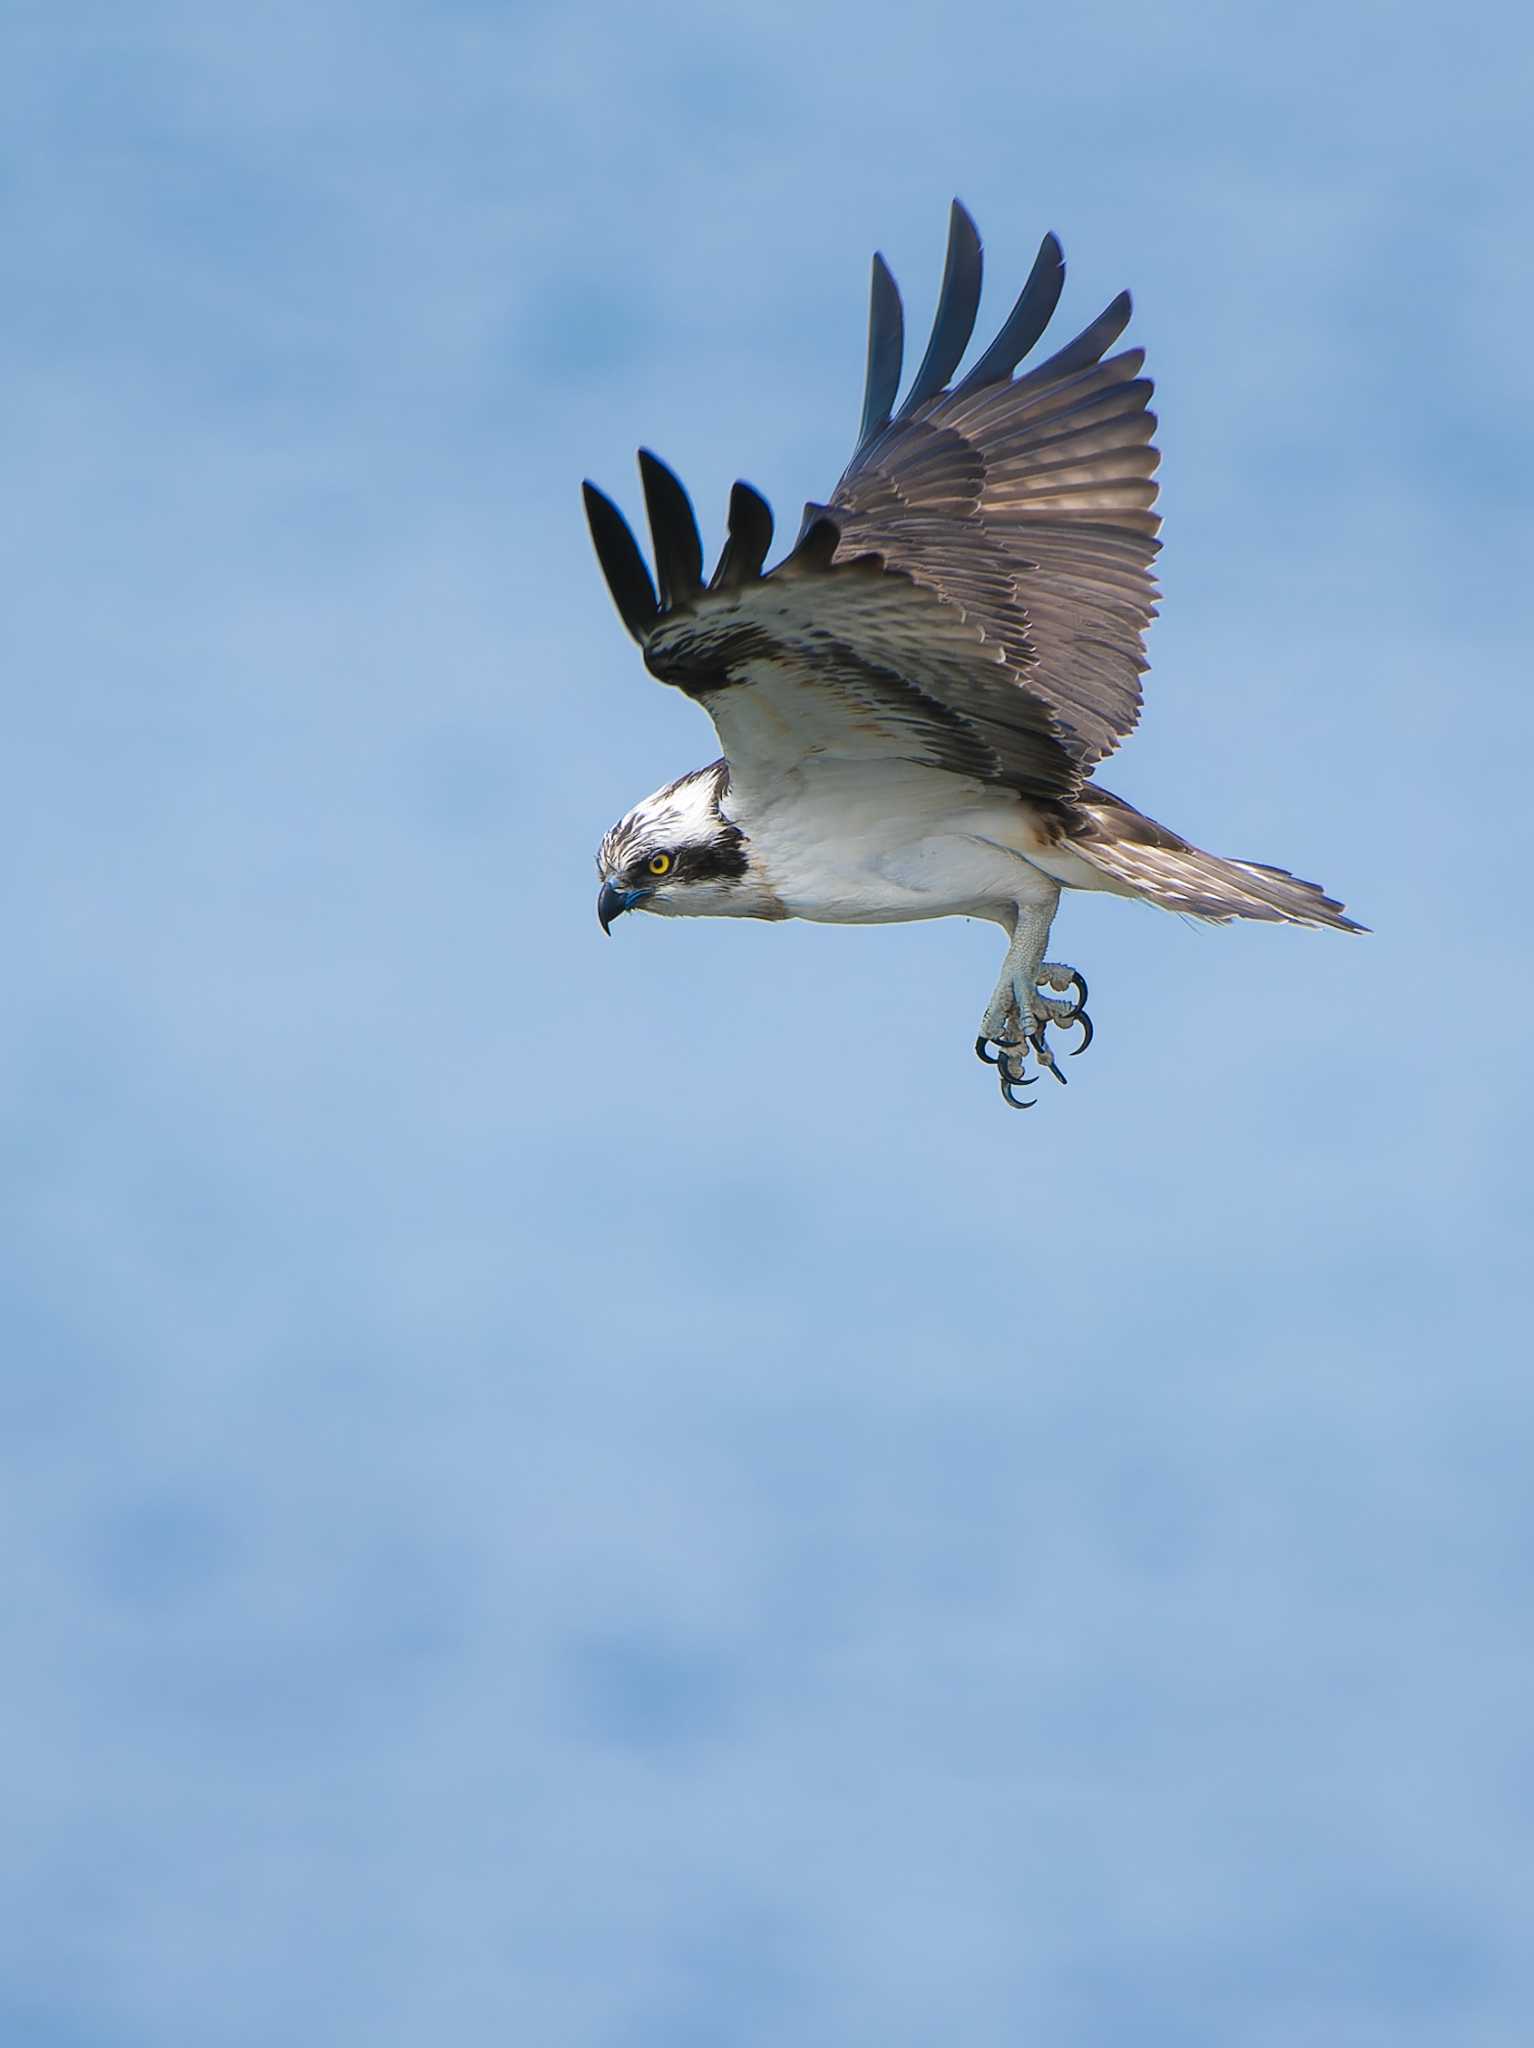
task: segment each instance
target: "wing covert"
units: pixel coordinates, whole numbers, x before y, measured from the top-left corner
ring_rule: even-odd
[[[1005,650],[943,595],[870,551],[848,558],[835,520],[812,521],[789,556],[763,575],[771,514],[758,494],[742,483],[731,493],[729,537],[712,580],[704,587],[694,550],[696,527],[684,489],[670,471],[647,453],[640,456],[662,594],[658,601],[640,550],[616,506],[588,482],[584,492],[598,552],[616,602],[652,673],[698,699],[713,718],[735,777],[754,769],[786,772],[811,761],[896,759],[1002,784],[1045,802],[1071,795],[1081,779],[1047,704],[1007,675]]]
[[[847,557],[870,550],[955,604],[1005,651],[1005,670],[1054,709],[1066,745],[1085,771],[1114,749],[1139,718],[1144,635],[1158,596],[1149,568],[1158,548],[1151,381],[1141,375],[1142,351],[1106,356],[1130,318],[1130,296],[1121,293],[1087,328],[1046,361],[1016,377],[1016,366],[1041,338],[1060,295],[1065,270],[1056,238],[1046,235],[1027,283],[1001,331],[970,372],[950,389],[931,391],[920,373],[906,404],[863,437],[828,506],[810,509],[837,522]],[[952,274],[967,275],[969,250],[978,283],[978,236],[956,201],[949,259],[933,337],[944,326]]]
[[[899,291],[881,256],[874,261],[865,398],[859,442],[828,506],[809,504],[794,551],[764,574],[773,518],[763,498],[742,482],[731,493],[728,542],[706,586],[698,527],[684,487],[659,459],[641,450],[640,467],[656,562],[654,578],[619,509],[589,482],[584,493],[595,546],[619,612],[653,673],[706,705],[737,773],[743,752],[785,767],[822,757],[896,757],[1002,784],[1043,802],[1068,797],[1138,721],[1145,627],[1154,613],[1156,427],[1140,350],[1106,354],[1130,318],[1127,293],[1044,363],[1014,375],[1046,330],[1064,286],[1059,242],[1048,234],[1006,322],[966,375],[953,380],[973,331],[981,291],[982,247],[969,213],[955,200],[942,287],[926,352],[904,403],[898,406],[904,327]]]

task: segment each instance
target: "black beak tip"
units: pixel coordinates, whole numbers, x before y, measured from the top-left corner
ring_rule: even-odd
[[[630,899],[627,894],[608,881],[602,884],[597,901],[597,917],[604,934],[610,936],[611,922],[628,908]]]

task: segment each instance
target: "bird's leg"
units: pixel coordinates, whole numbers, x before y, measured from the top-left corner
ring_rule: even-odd
[[[1037,984],[1058,894],[1055,890],[1043,904],[1018,904],[1012,939],[976,1042],[976,1051],[981,1059],[997,1066],[1002,1098],[1015,1109],[1032,1106],[1013,1095],[1013,1089],[1029,1082],[1025,1064],[1029,1046],[1042,1044],[1042,1030],[1037,1008]],[[997,1048],[994,1057],[987,1049],[991,1044]]]
[[[1002,1095],[1011,1107],[1026,1108],[1032,1103],[1017,1098],[1011,1090],[1032,1081],[1024,1065],[1031,1048],[1040,1070],[1051,1072],[1062,1084],[1065,1079],[1045,1038],[1048,1024],[1081,1023],[1084,1035],[1078,1053],[1090,1042],[1092,1027],[1085,1010],[1086,983],[1072,967],[1044,962],[1043,955],[1058,898],[1056,890],[1044,904],[1019,904],[1014,935],[975,1046],[980,1059],[997,1066]],[[1059,991],[1076,991],[1075,1002],[1058,1001],[1040,993],[1041,985]]]

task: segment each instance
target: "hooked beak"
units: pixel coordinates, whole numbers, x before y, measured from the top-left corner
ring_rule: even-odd
[[[604,933],[609,935],[612,921],[632,908],[640,899],[642,892],[619,887],[609,880],[603,882],[597,898],[597,916]]]

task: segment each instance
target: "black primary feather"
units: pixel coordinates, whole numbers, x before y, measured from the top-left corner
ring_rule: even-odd
[[[858,444],[859,451],[888,424],[898,390],[903,357],[903,314],[898,288],[881,254],[875,254],[872,271],[867,369],[864,406]]]
[[[1063,289],[1065,270],[1062,249],[1053,233],[1045,235],[1028,278],[1003,327],[970,372],[955,389],[955,397],[978,390],[1009,377],[1016,365],[1038,341],[1050,321]]]
[[[822,574],[829,571],[841,536],[840,526],[827,507],[806,506],[805,522],[792,552],[774,573],[785,572]]]
[[[710,589],[730,589],[737,588],[760,577],[773,536],[774,521],[771,509],[763,497],[744,481],[737,481],[732,489],[728,517],[728,538],[710,583]]]
[[[967,211],[957,199],[952,202],[947,256],[931,337],[917,375],[897,417],[904,420],[921,404],[943,391],[962,357],[972,335],[981,295],[983,258],[978,230]]]
[[[659,615],[660,608],[651,575],[627,522],[613,501],[588,480],[582,486],[588,521],[599,560],[611,594],[627,630],[642,645]]]
[[[640,449],[638,459],[652,537],[661,605],[668,610],[689,602],[702,590],[702,546],[694,513],[686,491],[674,473],[649,450]]]
[[[1031,369],[1017,380],[1019,388],[1029,387],[1042,382],[1059,380],[1097,363],[1127,325],[1132,313],[1131,294],[1127,290],[1118,294],[1093,322],[1055,355]]]

